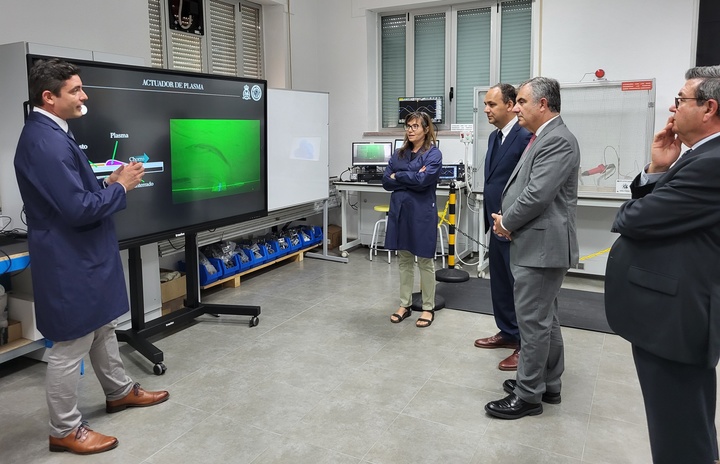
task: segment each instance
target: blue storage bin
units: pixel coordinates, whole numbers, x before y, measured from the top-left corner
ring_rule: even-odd
[[[267,262],[271,262],[279,258],[281,255],[279,252],[279,242],[272,240],[267,240],[259,245],[264,248],[267,256]]]
[[[205,266],[201,264],[199,266],[199,275],[200,285],[204,286],[216,281],[222,277],[223,277],[223,270],[224,266],[221,260],[214,258],[208,258],[209,261],[217,271],[215,274],[209,274]]]
[[[229,263],[223,260],[218,259],[222,268],[222,273],[223,277],[227,277],[231,276],[240,272],[240,264],[238,259],[236,259],[238,255],[233,255]]]
[[[312,226],[313,238],[313,244],[321,244],[323,239],[323,232],[322,227],[318,226]]]
[[[216,281],[222,277],[222,270],[224,266],[221,260],[214,258],[207,258],[213,266],[218,272],[214,274],[209,274],[207,270],[203,264],[199,264],[199,276],[200,286],[204,286],[211,283]],[[178,261],[178,269],[182,272],[186,272],[186,263],[183,261]]]
[[[311,227],[302,228],[298,235],[303,243],[301,248],[305,248],[311,246],[315,243],[314,240],[314,235],[313,231]]]
[[[256,253],[248,247],[242,249],[252,258],[252,263],[250,267],[255,267],[264,263],[267,261],[267,255],[266,251],[263,246],[258,246],[258,254],[254,254]]]
[[[254,265],[254,259],[252,253],[247,250],[243,248],[237,249],[237,254],[235,255],[240,271],[243,271],[250,268]],[[244,256],[247,260],[242,260]]]
[[[283,236],[278,238],[276,242],[278,246],[278,257],[284,256],[288,254],[292,251],[290,244],[289,237]]]
[[[302,246],[304,245],[302,240],[299,234],[292,232],[288,232],[287,237],[288,240],[290,244],[290,252],[294,252],[299,250],[304,247]]]

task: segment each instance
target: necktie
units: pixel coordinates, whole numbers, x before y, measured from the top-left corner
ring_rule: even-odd
[[[531,145],[532,145],[536,138],[536,136],[537,135],[533,134],[530,139],[528,143],[527,148],[529,149]]]
[[[529,150],[531,146],[535,140],[536,139],[536,135],[534,133],[529,140],[528,144],[523,152],[520,159],[523,160],[526,154]]]
[[[498,129],[496,141],[489,155],[489,160],[486,160],[489,162],[488,166],[491,170],[497,161],[499,149],[502,143],[503,135],[502,131]]]
[[[75,140],[74,136],[71,130],[70,131],[69,127],[67,132],[68,136],[72,139]]]

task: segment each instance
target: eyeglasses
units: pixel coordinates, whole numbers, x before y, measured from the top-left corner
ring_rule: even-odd
[[[687,100],[693,100],[700,101],[704,101],[703,99],[692,97],[674,97],[674,101],[676,109],[678,106],[679,108],[680,102]]]
[[[409,124],[405,125],[405,130],[408,131],[414,131],[418,130],[421,126],[418,124]]]

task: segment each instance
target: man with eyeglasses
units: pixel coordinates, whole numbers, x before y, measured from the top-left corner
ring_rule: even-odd
[[[717,390],[716,368],[720,354],[720,179],[720,66],[690,68],[685,75],[686,81],[669,110],[673,113],[665,127],[654,135],[650,162],[631,184],[632,199],[621,206],[611,230],[620,234],[609,255],[605,283],[605,304],[608,322],[617,334],[630,341],[645,405],[653,463],[712,463],[719,458],[715,417]],[[690,148],[681,154],[681,143]]]

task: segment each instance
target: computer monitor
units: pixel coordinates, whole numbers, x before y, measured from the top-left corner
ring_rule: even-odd
[[[393,152],[393,144],[390,142],[352,142],[352,166],[383,166],[387,165]]]
[[[405,119],[407,115],[413,112],[424,112],[429,115],[433,123],[438,124],[444,123],[444,111],[443,98],[441,95],[436,97],[398,97],[398,104],[399,113],[398,124],[405,124]]]
[[[394,151],[396,151],[401,148],[404,144],[404,139],[395,139],[394,144]],[[440,148],[440,140],[436,140],[435,145],[438,148]]]

